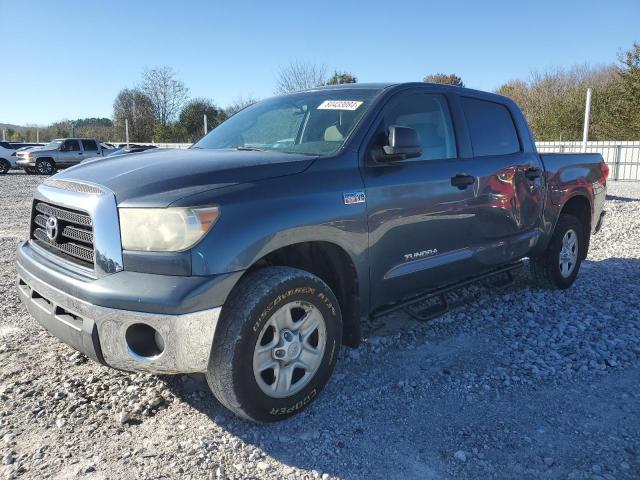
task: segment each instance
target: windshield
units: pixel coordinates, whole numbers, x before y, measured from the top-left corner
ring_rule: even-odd
[[[270,150],[288,153],[297,153],[313,155],[328,155],[337,151],[342,145],[379,91],[372,89],[345,89],[308,92],[265,100],[242,110],[217,127],[195,144],[192,148],[219,149],[245,149]]]
[[[44,149],[52,149],[50,150],[56,149],[61,145],[63,141],[61,140],[54,140],[45,145]]]

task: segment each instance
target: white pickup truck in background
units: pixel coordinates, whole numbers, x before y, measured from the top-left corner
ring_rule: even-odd
[[[93,138],[65,138],[53,140],[43,147],[26,150],[17,153],[17,166],[24,169],[28,173],[36,173],[44,175],[52,175],[57,169],[69,167],[78,164],[84,160],[90,158],[107,155],[111,150],[105,145]]]

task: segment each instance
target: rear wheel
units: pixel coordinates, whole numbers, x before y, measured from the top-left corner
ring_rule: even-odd
[[[45,175],[52,175],[55,171],[55,163],[50,159],[37,159],[35,168],[38,174]]]
[[[260,422],[272,422],[285,419],[301,411],[314,401],[331,376],[339,351],[342,332],[341,312],[334,294],[321,279],[305,271],[286,267],[267,267],[248,274],[234,290],[225,304],[216,333],[207,375],[210,388],[221,403],[236,414],[250,420]]]
[[[10,163],[5,159],[0,159],[0,174],[5,174],[9,171],[10,167]]]
[[[530,266],[534,281],[540,285],[547,288],[564,289],[569,288],[576,279],[581,263],[584,245],[584,229],[578,218],[568,214],[561,214],[547,249],[542,256],[531,259]]]

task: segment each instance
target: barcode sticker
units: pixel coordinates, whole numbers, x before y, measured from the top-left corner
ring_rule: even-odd
[[[343,100],[324,100],[316,109],[331,110],[340,110],[355,111],[364,101]]]

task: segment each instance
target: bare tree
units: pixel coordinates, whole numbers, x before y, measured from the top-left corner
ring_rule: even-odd
[[[151,69],[144,69],[142,76],[142,80],[140,88],[151,100],[154,105],[157,123],[163,127],[173,120],[187,101],[189,90],[182,81],[178,80],[174,71],[169,67],[156,67]]]
[[[243,97],[245,96],[241,96],[234,99],[224,110],[227,117],[229,117],[249,106],[259,101],[252,96]]]
[[[326,66],[298,60],[288,62],[290,63],[280,68],[276,78],[276,87],[275,92],[279,94],[289,93],[324,85],[326,77]]]

